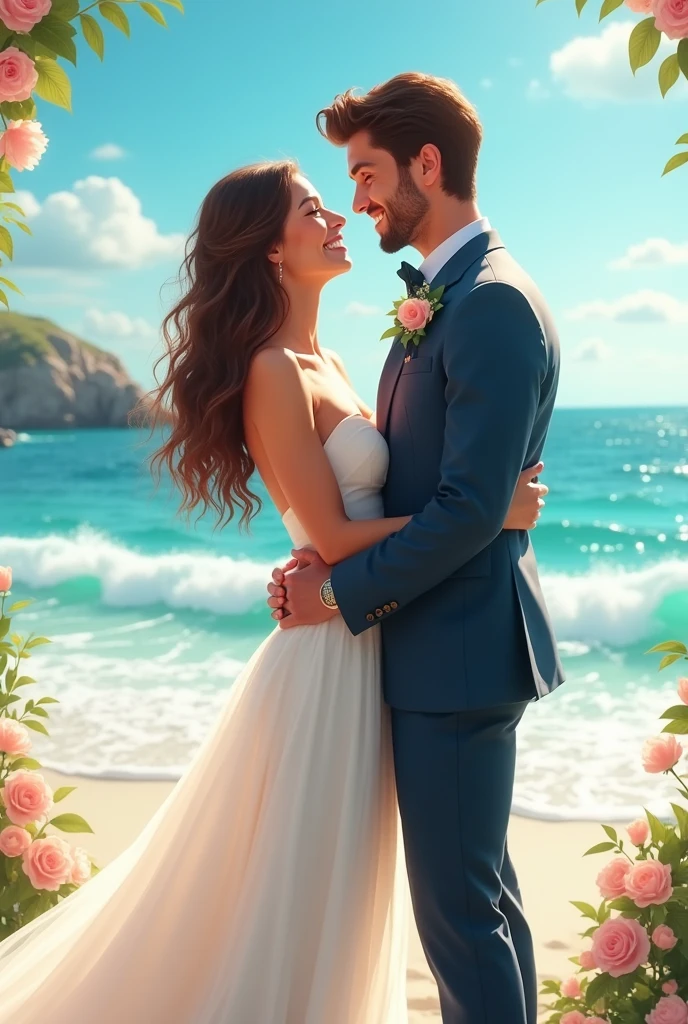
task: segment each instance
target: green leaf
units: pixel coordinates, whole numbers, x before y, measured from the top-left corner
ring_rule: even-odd
[[[576,0],[576,7],[579,17],[587,3],[587,0]]]
[[[664,98],[669,91],[677,82],[680,76],[680,69],[677,54],[672,54],[664,60],[659,69],[659,86]]]
[[[603,842],[596,845],[589,849],[583,856],[587,856],[610,851],[616,847],[616,843],[610,842]]]
[[[667,834],[667,830],[662,822],[654,815],[650,812],[646,810],[645,812],[650,826],[652,841],[656,844],[664,842]]]
[[[23,609],[33,603],[32,599],[28,599],[26,600],[18,601],[12,604],[8,610],[10,614],[12,614]],[[13,288],[16,287],[0,276],[0,281]],[[10,206],[13,204],[4,204]]]
[[[79,7],[79,0],[52,0],[51,13],[66,21],[72,20],[78,15]]]
[[[49,713],[43,708],[36,706],[32,708],[32,715],[43,718],[49,718]]]
[[[32,235],[31,229],[24,223],[19,221],[14,218],[9,217],[5,217],[6,222],[12,223],[21,229],[24,233],[28,235]]]
[[[161,3],[164,3],[174,7],[182,13],[184,13],[184,8],[182,0],[160,0]]]
[[[31,677],[26,676],[22,676],[14,683],[13,688],[14,689],[21,687],[26,685],[35,684],[36,681]]]
[[[673,810],[677,820],[680,833],[681,839],[688,841],[688,812],[681,805],[671,804]]]
[[[599,20],[601,21],[617,9],[622,6],[625,0],[604,0],[601,10]]]
[[[585,999],[587,1006],[591,1008],[601,999],[603,999],[614,991],[614,981],[608,973],[603,973],[592,979],[585,993]]]
[[[618,835],[616,831],[613,827],[606,825],[602,825],[602,827],[605,832],[614,843],[618,845]]]
[[[683,38],[678,42],[677,57],[680,69],[686,78],[688,78],[688,38]]]
[[[623,896],[615,899],[609,902],[610,909],[619,911],[625,916],[638,918],[643,914],[642,909],[637,907],[629,897]]]
[[[666,652],[688,655],[688,650],[684,644],[676,641],[667,641],[669,642],[664,642],[652,648],[646,654]]]
[[[384,339],[395,337],[402,334],[404,330],[402,326],[394,326],[383,333],[380,340],[386,340]]]
[[[26,757],[21,757],[11,763],[11,771],[22,769],[31,770],[38,770],[41,766],[40,762],[32,758]]]
[[[654,57],[659,47],[662,36],[660,31],[656,28],[654,16],[638,23],[632,31],[629,41],[629,56],[633,75],[640,68],[648,64]]]
[[[0,193],[13,193],[15,190],[13,182],[10,174],[4,171],[0,171]]]
[[[682,910],[678,908],[669,908],[666,919],[666,923],[674,932],[674,933],[683,943],[688,944],[688,915]]]
[[[105,38],[100,24],[91,16],[87,14],[80,15],[81,26],[85,41],[101,60],[104,60],[105,44]]]
[[[0,618],[0,639],[6,636],[11,626],[11,619],[5,615]]]
[[[35,88],[35,93],[43,99],[71,112],[71,85],[68,77],[64,70],[53,60],[46,58],[39,58],[36,62],[36,68],[38,72],[38,82]]]
[[[8,229],[0,225],[0,250],[4,252],[11,259],[13,259],[13,239]]]
[[[30,120],[35,119],[37,113],[37,109],[33,99],[29,99],[19,102],[4,102],[0,105],[0,109],[7,119],[16,120]]]
[[[73,786],[59,787],[54,793],[53,799],[56,804],[66,798],[69,794],[76,790],[77,787]]]
[[[37,701],[37,705],[50,704],[57,704],[61,702],[57,699],[49,696],[41,698]]]
[[[140,7],[155,21],[163,27],[167,27],[167,23],[163,14],[155,4],[141,0]]]
[[[130,24],[127,16],[120,6],[111,0],[103,0],[103,2],[99,3],[98,8],[102,16],[127,36],[130,37]]]
[[[51,13],[46,16],[34,26],[31,32],[31,37],[39,43],[47,47],[58,56],[62,57],[76,65],[77,52],[73,38],[75,34],[75,30],[72,25]]]
[[[684,655],[676,654],[666,654],[662,659],[659,665],[659,671],[661,671],[674,663],[678,660],[682,659]]]
[[[684,852],[684,845],[680,839],[674,834],[669,834],[664,844],[659,851],[658,855],[658,859],[662,864],[669,865],[673,868],[678,869]]]
[[[94,832],[88,824],[81,816],[73,813],[68,813],[59,816],[51,820],[48,824],[64,832],[77,833]]]
[[[586,902],[570,901],[573,906],[580,911],[583,916],[591,919],[596,922],[598,921],[598,917],[597,912],[594,907]]]
[[[678,154],[671,158],[666,165],[663,172],[663,176],[667,174],[688,162],[688,152]]]
[[[684,887],[678,887],[673,889],[673,893],[670,902],[677,903],[681,906],[688,907],[688,888]]]
[[[4,48],[5,45],[9,39],[12,34],[12,30],[8,29],[4,24],[5,23],[0,22],[0,48]]]
[[[5,292],[0,288],[0,302],[9,310],[10,307],[8,298]]]
[[[688,145],[688,133],[682,135],[677,141],[676,145]]]
[[[23,723],[26,727],[32,730],[43,734],[49,737],[49,732],[42,722],[36,721],[30,719],[26,719]]]
[[[32,649],[36,647],[51,643],[52,641],[45,637],[40,636],[30,639],[26,645],[26,649]]]
[[[667,724],[662,731],[664,733],[670,733],[676,735],[688,735],[688,720],[676,720]],[[688,152],[685,157],[688,159]]]
[[[673,706],[665,711],[660,717],[660,719],[688,719],[688,705],[681,704]]]

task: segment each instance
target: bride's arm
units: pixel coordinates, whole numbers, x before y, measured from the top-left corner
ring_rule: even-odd
[[[375,544],[396,532],[409,522],[410,517],[352,521],[346,516],[340,490],[316,429],[311,398],[305,376],[292,352],[275,348],[266,348],[257,354],[252,363],[245,394],[245,411],[258,434],[268,460],[283,494],[323,560],[329,564],[334,564]]]

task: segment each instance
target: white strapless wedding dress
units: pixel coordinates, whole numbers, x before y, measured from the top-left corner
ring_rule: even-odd
[[[176,787],[134,844],[71,897],[0,944],[0,1024],[341,1024],[403,1024],[407,1019],[405,991],[407,885],[399,839],[388,720],[381,693],[379,639],[377,627],[354,639],[339,617],[321,625],[274,631],[255,653],[231,691],[223,716]],[[351,518],[379,518],[388,457],[385,441],[370,422],[356,415],[342,421],[324,445]],[[283,518],[295,546],[309,540],[290,511]]]

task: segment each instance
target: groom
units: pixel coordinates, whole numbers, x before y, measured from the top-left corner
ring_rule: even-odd
[[[515,730],[529,702],[548,694],[564,680],[528,533],[501,530],[520,472],[540,459],[554,405],[559,368],[559,345],[551,314],[540,293],[477,209],[475,179],[482,129],[476,112],[451,81],[409,72],[358,96],[348,91],[319,114],[320,131],[335,145],[347,147],[349,173],[355,184],[354,211],[371,216],[383,250],[391,254],[411,244],[424,259],[418,271],[404,263],[400,272],[410,295],[425,280],[444,289],[442,304],[417,346],[394,341],[378,387],[377,426],[389,443],[390,461],[384,496],[386,516],[414,515],[408,526],[374,547],[331,568],[309,552],[309,567],[273,578],[271,607],[282,607],[284,629],[341,615],[353,634],[381,624],[385,699],[391,707],[396,777],[414,911],[425,953],[438,985],[444,1024],[536,1024],[536,977],[532,943],[506,841],[514,778]]]

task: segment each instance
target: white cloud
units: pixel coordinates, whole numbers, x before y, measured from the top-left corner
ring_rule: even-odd
[[[528,85],[526,93],[528,99],[536,101],[547,99],[550,95],[549,90],[545,88],[541,81],[537,79],[532,79]]]
[[[670,266],[688,264],[688,243],[676,244],[661,238],[650,238],[644,242],[629,247],[627,251],[623,257],[611,262],[610,269],[621,270],[643,267]]]
[[[19,193],[18,201],[25,211],[34,235],[33,239],[18,239],[17,263],[25,266],[72,269],[93,269],[99,267],[134,269],[171,259],[178,259],[183,251],[184,236],[180,234],[161,235],[155,222],[143,214],[140,200],[131,189],[116,177],[105,178],[93,175],[75,183],[72,190],[52,193],[41,203],[30,193]]]
[[[611,22],[599,36],[577,37],[550,56],[550,69],[554,79],[571,98],[579,100],[633,101],[643,99],[661,99],[655,68],[642,68],[634,77],[631,71],[628,56],[628,41],[636,22]],[[659,54],[661,60],[676,50],[674,45],[663,36]],[[688,84],[683,82],[672,89],[671,95],[687,95]]]
[[[113,161],[123,159],[126,155],[125,150],[119,145],[112,143],[106,143],[94,149],[90,154],[91,158],[101,161]]]
[[[494,83],[492,79],[488,78],[483,78],[480,82],[481,87],[488,90],[492,88]]]
[[[610,358],[613,352],[611,348],[604,340],[597,338],[589,338],[580,343],[574,351],[573,356],[574,361],[591,362],[601,362]]]
[[[87,337],[97,337],[101,339],[120,340],[151,340],[157,337],[159,331],[143,318],[137,317],[133,318],[122,312],[115,311],[104,312],[96,308],[91,308],[84,313],[84,331]]]
[[[351,301],[344,310],[345,315],[356,316],[361,316],[365,317],[370,316],[380,316],[384,314],[384,311],[379,307],[369,305],[356,301]]]
[[[637,324],[659,323],[676,324],[688,323],[688,303],[682,302],[669,294],[648,290],[643,290],[610,302],[600,300],[582,304],[578,307],[569,311],[567,315],[569,319],[579,321],[591,319],[611,320],[618,323]]]

